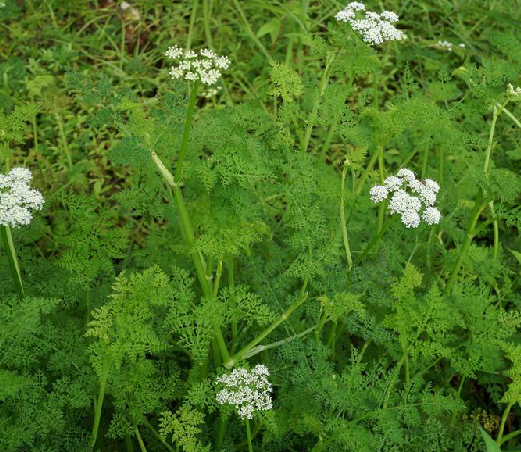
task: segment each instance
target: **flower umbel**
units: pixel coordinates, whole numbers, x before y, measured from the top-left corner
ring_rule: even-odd
[[[386,41],[401,40],[406,38],[405,34],[396,28],[393,24],[397,22],[399,18],[397,14],[391,11],[385,11],[381,14],[374,12],[365,10],[365,5],[358,2],[351,2],[342,10],[337,13],[334,17],[339,21],[349,23],[353,29],[360,33],[364,41],[372,45],[377,44],[381,44]]]
[[[514,87],[510,82],[507,87],[507,93],[509,97],[511,97],[512,102],[513,101],[520,101],[521,99],[521,87],[514,88]]]
[[[217,395],[216,397],[218,404],[230,404],[235,406],[239,415],[241,418],[252,419],[254,411],[263,411],[272,409],[272,400],[271,398],[272,386],[268,380],[269,372],[266,366],[262,365],[257,365],[250,371],[243,368],[235,369],[230,375],[223,375],[217,378],[216,383],[226,385]]]
[[[32,218],[30,210],[40,210],[44,203],[44,199],[39,191],[32,189],[28,185],[32,178],[31,172],[27,169],[20,167],[15,167],[6,175],[0,175],[0,225],[16,227],[29,224]]]
[[[219,56],[209,49],[204,49],[199,52],[191,51],[185,51],[181,48],[177,46],[172,46],[165,52],[165,56],[176,62],[176,66],[172,66],[169,73],[173,79],[182,79],[192,81],[199,81],[206,85],[211,86],[215,84],[222,76],[222,71],[228,69],[231,61],[225,56]]]
[[[373,186],[370,190],[370,197],[373,202],[378,203],[386,199],[392,194],[388,205],[388,209],[391,215],[400,214],[402,223],[408,228],[417,228],[422,220],[429,225],[438,224],[441,218],[441,214],[437,208],[433,207],[436,202],[437,194],[440,188],[436,181],[429,179],[422,181],[417,179],[412,171],[407,169],[401,169],[396,176],[390,176],[384,180],[384,185],[379,185]],[[414,195],[407,193],[408,188]]]

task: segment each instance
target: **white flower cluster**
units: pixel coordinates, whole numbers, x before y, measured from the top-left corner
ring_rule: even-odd
[[[377,44],[381,44],[386,41],[399,40],[405,39],[405,34],[396,28],[393,24],[397,22],[399,18],[397,14],[391,11],[385,11],[381,14],[370,11],[366,11],[364,3],[355,2],[351,2],[342,10],[337,13],[334,17],[339,21],[349,23],[353,29],[359,32],[362,36],[364,41],[372,45]],[[357,15],[364,15],[357,19]]]
[[[452,51],[453,45],[451,42],[444,40],[443,41],[439,40],[437,42],[438,47],[446,48],[448,51]],[[465,48],[465,44],[464,43],[460,43],[459,45],[458,43],[458,47],[463,48]]]
[[[512,97],[514,101],[521,100],[521,87],[514,88],[512,84],[509,83],[507,87],[507,91],[508,95]]]
[[[390,176],[384,180],[384,185],[373,186],[370,191],[370,197],[373,202],[378,203],[386,199],[392,194],[388,207],[390,214],[401,214],[401,221],[408,228],[417,228],[422,220],[430,225],[438,224],[441,218],[441,214],[437,208],[433,207],[436,202],[437,195],[440,188],[437,182],[428,178],[425,181],[417,180],[413,172],[408,169],[401,169],[396,176]],[[416,196],[411,195],[404,189],[409,188]]]
[[[185,51],[178,46],[174,46],[169,48],[165,55],[170,59],[175,61],[177,65],[171,68],[169,73],[173,79],[182,79],[192,81],[199,81],[206,85],[211,86],[215,84],[222,76],[222,71],[228,69],[230,65],[230,61],[228,57],[224,56],[219,56],[209,49],[204,49],[199,52],[191,51]]]
[[[0,175],[0,225],[16,227],[29,224],[32,218],[30,209],[40,210],[44,203],[44,199],[39,191],[32,189],[28,185],[32,178],[32,174],[28,169],[17,167],[11,170],[7,175]]]
[[[221,88],[223,87],[219,86],[215,88],[212,87],[202,93],[202,96],[206,98],[210,98],[218,94],[223,89]]]
[[[241,418],[252,419],[254,412],[268,410],[272,409],[272,398],[271,400],[272,384],[268,381],[269,373],[268,368],[263,365],[256,365],[253,370],[249,371],[243,368],[235,369],[230,375],[223,375],[217,378],[216,382],[227,386],[219,392],[216,397],[219,404],[230,404],[235,406],[239,415]]]

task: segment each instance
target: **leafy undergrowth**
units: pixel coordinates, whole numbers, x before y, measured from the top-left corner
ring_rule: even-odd
[[[111,451],[241,452],[505,451],[521,449],[521,121],[521,19],[518,2],[434,0],[343,5],[336,1],[138,1],[132,2],[47,0],[43,2],[6,0],[0,11],[0,230],[0,450],[6,452]]]

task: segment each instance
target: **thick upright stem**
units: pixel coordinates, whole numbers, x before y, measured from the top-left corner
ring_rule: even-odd
[[[329,71],[331,63],[334,59],[334,55],[332,54],[327,57],[326,66],[320,82],[318,91],[316,94],[313,106],[308,120],[308,124],[306,130],[303,140],[301,144],[301,151],[306,152],[308,147],[314,125],[316,121],[321,100],[329,80]]]
[[[90,440],[89,445],[90,450],[93,450],[96,443],[102,410],[105,393],[106,384],[108,377],[110,365],[110,358],[105,356],[105,360],[103,365],[99,391],[97,402],[95,408],[95,413],[92,431]]]
[[[248,449],[249,452],[253,452],[252,441],[251,429],[250,428],[249,419],[246,419],[246,429],[247,433]]]
[[[214,289],[206,274],[204,260],[200,253],[195,252],[195,236],[183,195],[180,186],[180,178],[182,170],[182,165],[188,141],[195,102],[197,90],[197,84],[192,88],[183,135],[175,177],[171,174],[154,151],[151,152],[151,157],[165,180],[169,185],[173,191],[175,200],[179,211],[182,230],[184,236],[189,246],[199,282],[204,296],[210,300],[214,295]],[[228,360],[229,356],[223,336],[220,328],[216,325],[216,341],[224,360]]]
[[[179,152],[177,165],[175,175],[175,182],[179,184],[181,177],[183,164],[188,142],[195,105],[197,97],[198,85],[196,81],[191,87],[187,115],[183,132],[182,140],[181,145]]]
[[[380,150],[380,146],[376,146],[376,147],[375,151],[371,157],[371,158],[358,181],[358,182],[355,188],[355,193],[356,195],[360,194],[367,179],[381,151]]]
[[[445,294],[448,294],[453,283],[459,271],[465,255],[471,243],[474,236],[474,232],[477,221],[481,212],[484,207],[482,199],[482,193],[481,190],[475,203],[467,228],[465,240],[462,246],[456,262],[454,266],[444,291]]]
[[[17,293],[21,301],[25,297],[19,264],[11,233],[10,226],[0,226],[0,232],[2,236],[2,239],[7,256],[11,272],[15,285]]]
[[[210,13],[211,15],[209,0],[203,0],[203,15],[204,25],[205,35],[208,47],[211,49],[213,46],[212,41],[213,43],[212,36],[210,26]]]
[[[504,431],[505,424],[513,404],[511,401],[507,406],[503,413],[501,420],[501,421],[498,434],[496,439],[496,443],[500,445],[502,444],[502,439]]]
[[[141,452],[147,452],[147,450],[144,443],[139,431],[139,429],[137,425],[134,426],[136,436],[140,447]]]
[[[348,271],[351,272],[352,268],[352,258],[348,239],[346,222],[345,213],[344,201],[345,197],[345,180],[348,167],[345,164],[342,172],[341,187],[340,212],[341,225],[343,236],[343,241],[346,254],[346,258],[348,265]]]
[[[385,178],[384,157],[384,148],[380,146],[378,155],[379,169],[379,175],[380,183],[383,184]],[[381,232],[383,228],[385,216],[385,204],[381,203],[379,207],[378,218],[378,226],[377,233]]]

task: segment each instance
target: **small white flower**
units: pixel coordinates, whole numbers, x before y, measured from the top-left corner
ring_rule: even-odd
[[[389,203],[388,208],[390,213],[393,214],[397,213],[402,214],[409,211],[418,211],[421,207],[421,202],[419,198],[409,195],[406,191],[402,190],[397,190],[393,195]]]
[[[210,88],[201,95],[206,98],[210,98],[216,95],[221,91],[222,87],[218,86],[220,87],[214,88]]]
[[[415,180],[416,178],[414,172],[408,169],[407,169],[403,168],[405,169],[400,169],[397,174],[397,177],[402,178],[409,182],[411,182]]]
[[[440,187],[438,183],[431,179],[425,179],[425,183],[428,188],[431,189],[436,195],[439,191]]]
[[[448,49],[450,51],[452,51],[452,46],[454,45],[450,42],[445,40],[442,40],[444,41],[438,40],[437,45],[440,47]]]
[[[395,13],[391,11],[385,11],[381,14],[381,18],[382,17],[391,23],[394,23],[398,21],[399,20],[399,16]]]
[[[438,224],[441,218],[441,214],[437,208],[429,207],[424,210],[424,211],[422,215],[422,219],[429,225]]]
[[[420,222],[420,217],[416,210],[408,210],[404,212],[403,212],[401,216],[401,220],[404,225],[408,228],[416,228],[419,226]]]
[[[378,203],[386,199],[389,193],[387,187],[383,186],[375,186],[370,189],[370,195],[371,199],[374,203]]]
[[[268,379],[270,374],[266,366],[262,365],[256,365],[253,370],[249,371],[243,368],[234,369],[231,374],[219,376],[216,380],[216,384],[221,384],[226,387],[216,394],[216,399],[219,404],[230,404],[235,406],[239,415],[241,418],[252,419],[254,412],[268,410],[272,409],[272,400],[271,398],[272,386]]]
[[[225,56],[221,56],[214,59],[216,67],[225,70],[229,68],[230,62],[229,58]]]
[[[512,84],[509,83],[507,86],[507,94],[514,99],[511,100],[521,100],[521,87],[514,88]]]
[[[202,49],[200,52],[201,56],[212,59],[215,59],[217,56],[212,50],[208,49]]]
[[[174,60],[179,58],[183,53],[183,50],[179,47],[176,45],[174,46],[169,48],[165,53],[165,55],[169,58]]]
[[[391,191],[394,191],[400,189],[404,181],[400,178],[395,176],[388,176],[384,181],[385,186]]]
[[[32,218],[30,210],[40,210],[44,203],[44,199],[40,192],[30,188],[28,184],[32,178],[31,172],[24,168],[18,167],[13,169],[6,175],[0,175],[0,225],[16,227],[29,224]]]

